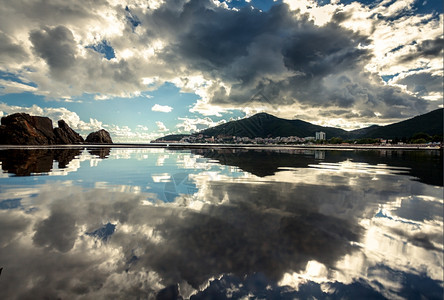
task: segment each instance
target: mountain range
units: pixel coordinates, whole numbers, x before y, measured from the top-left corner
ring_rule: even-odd
[[[213,127],[206,129],[191,135],[196,135],[201,134],[208,137],[215,136],[233,136],[254,138],[259,137],[263,138],[272,137],[282,137],[295,136],[302,137],[315,136],[315,133],[321,131],[325,132],[328,139],[335,137],[346,139],[373,138],[384,138],[389,139],[400,138],[408,138],[417,133],[425,133],[432,136],[443,134],[443,107],[422,115],[421,115],[399,122],[383,126],[376,125],[351,131],[347,131],[339,128],[319,126],[308,122],[296,119],[294,120],[282,119],[266,113],[259,113],[247,118],[229,122]],[[171,141],[178,140],[187,135],[168,135],[158,140]]]

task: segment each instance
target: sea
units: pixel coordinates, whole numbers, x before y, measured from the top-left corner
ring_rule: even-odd
[[[325,150],[281,148],[267,149],[219,148],[193,149],[143,148],[6,148],[0,148],[0,299],[444,299],[443,261],[443,152],[439,150]]]

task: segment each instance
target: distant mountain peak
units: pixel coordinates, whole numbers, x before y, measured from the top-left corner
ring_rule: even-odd
[[[279,118],[275,116],[265,112],[260,112],[258,113],[257,113],[247,118],[247,119],[250,118],[277,118]]]

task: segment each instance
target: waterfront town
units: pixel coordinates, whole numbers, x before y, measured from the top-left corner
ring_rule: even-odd
[[[228,135],[206,136],[202,134],[187,135],[175,141],[173,140],[167,140],[159,139],[154,142],[160,143],[164,142],[171,143],[198,143],[200,144],[204,143],[227,144],[249,144],[266,145],[289,144],[287,145],[296,144],[368,144],[391,145],[403,145],[409,143],[408,141],[393,139],[376,138],[374,139],[367,138],[354,140],[344,140],[340,138],[332,137],[334,138],[327,139],[326,133],[321,131],[322,132],[316,132],[314,136],[300,137],[296,136],[280,137],[268,137],[264,138],[260,137],[256,137],[252,138],[248,137],[243,137]],[[417,140],[410,140],[410,143],[423,143],[428,141],[421,139],[421,141]],[[428,143],[435,145],[441,143],[431,141]]]
[[[174,140],[161,138],[152,142],[159,143],[204,144],[220,144],[261,145],[302,145],[304,144],[311,145],[322,144],[320,145],[333,144],[341,144],[343,145],[358,144],[396,145],[417,144],[425,144],[437,146],[441,144],[437,138],[436,142],[435,139],[429,136],[429,138],[420,136],[412,138],[408,140],[401,139],[367,138],[348,140],[335,137],[328,139],[325,133],[321,131],[315,133],[315,136],[297,137],[299,136],[275,137],[265,137],[267,138],[257,137],[253,138],[227,135],[207,136],[203,134],[196,134],[183,136],[182,138]]]

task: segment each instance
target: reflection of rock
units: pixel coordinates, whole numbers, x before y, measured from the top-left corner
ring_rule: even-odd
[[[108,158],[110,154],[111,148],[87,148],[88,152],[92,155],[95,155],[102,159]]]
[[[91,133],[87,136],[86,141],[87,143],[106,144],[112,144],[113,142],[110,135],[106,130],[102,129],[101,130],[94,132]]]
[[[53,160],[57,161],[58,163],[58,168],[66,168],[67,166],[72,160],[80,155],[82,151],[82,149],[50,149],[53,156]]]
[[[7,145],[42,145],[65,144],[78,144],[83,143],[83,138],[73,130],[62,120],[58,121],[59,128],[53,129],[52,121],[48,117],[30,116],[29,114],[21,113],[17,113],[1,118],[0,135],[0,143]]]
[[[2,163],[2,169],[10,173],[20,176],[28,176],[34,173],[47,173],[51,171],[53,167],[53,161],[58,161],[58,168],[66,168],[70,161],[72,160],[81,153],[81,149],[9,149],[0,151],[0,160]]]

